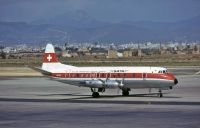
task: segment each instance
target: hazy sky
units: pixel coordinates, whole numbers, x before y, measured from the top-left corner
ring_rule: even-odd
[[[129,20],[132,21],[157,21],[172,22],[190,18],[195,16],[200,15],[200,0],[0,0],[0,20],[7,21],[25,21],[29,22],[39,20],[45,18],[52,17],[63,14],[69,11],[76,11],[80,10],[86,12],[90,16],[99,20],[113,22],[117,22]]]

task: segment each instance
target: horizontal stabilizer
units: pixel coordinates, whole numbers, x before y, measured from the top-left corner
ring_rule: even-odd
[[[44,70],[38,67],[33,67],[31,66],[30,68],[43,74],[43,75],[50,76],[52,75],[52,73]]]

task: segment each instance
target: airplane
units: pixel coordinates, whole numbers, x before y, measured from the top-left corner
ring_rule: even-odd
[[[86,87],[90,88],[92,93],[92,97],[96,98],[100,96],[98,92],[105,92],[106,89],[115,89],[117,88],[122,90],[122,96],[128,96],[131,89],[138,89],[145,88],[150,89],[154,88],[158,89],[158,93],[157,93],[159,97],[163,97],[162,90],[171,89],[178,84],[177,78],[171,73],[169,73],[167,69],[163,67],[137,67],[133,66],[127,67],[128,66],[108,67],[78,67],[70,65],[63,64],[59,62],[58,58],[55,52],[54,46],[51,44],[47,44],[46,47],[45,52],[43,55],[43,59],[42,68],[39,69],[43,74],[48,76],[52,79],[64,83],[81,87]]]

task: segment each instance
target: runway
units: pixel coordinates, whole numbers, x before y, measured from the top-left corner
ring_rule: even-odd
[[[106,90],[106,92],[102,94],[100,98],[93,99],[89,88],[77,87],[49,80],[49,78],[39,77],[0,77],[0,127],[5,128],[10,128],[15,127],[19,128],[23,127],[36,128],[53,128],[57,127],[62,128],[73,128],[77,127],[90,128],[97,127],[95,128],[110,127],[108,128],[135,127],[163,128],[174,127],[200,127],[200,76],[188,76],[178,76],[179,84],[172,90],[168,90],[164,91],[164,97],[160,98],[153,94],[157,93],[157,90],[152,90],[152,95],[146,95],[149,90],[132,90],[130,97],[122,97],[120,92],[119,94],[117,89]]]

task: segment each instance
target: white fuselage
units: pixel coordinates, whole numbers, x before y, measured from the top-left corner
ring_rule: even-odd
[[[55,63],[47,64],[46,67],[44,62],[43,67],[43,69],[47,68],[49,69],[47,70],[52,72],[52,79],[69,84],[80,86],[96,88],[102,88],[100,87],[109,88],[115,88],[119,87],[132,88],[168,88],[175,85],[174,82],[175,77],[171,74],[166,72],[167,73],[163,73],[163,71],[167,71],[167,69],[160,67],[78,67],[70,66],[59,63]]]

